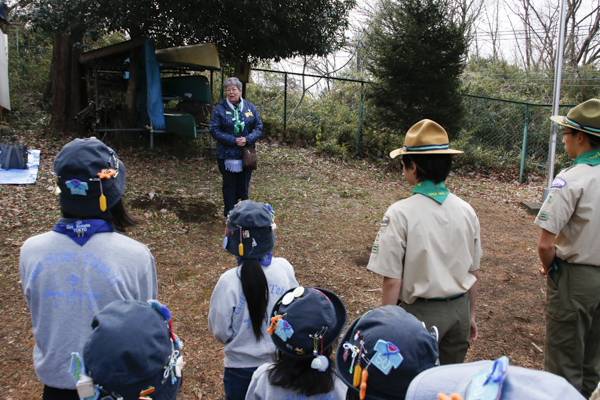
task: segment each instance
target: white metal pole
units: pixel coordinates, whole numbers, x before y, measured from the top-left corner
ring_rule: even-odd
[[[560,94],[564,43],[565,29],[566,22],[565,13],[566,0],[561,0],[560,26],[556,59],[554,82],[553,104],[552,115],[559,115]],[[554,165],[556,148],[557,132],[558,125],[552,121],[549,149],[548,162],[547,186],[543,192],[543,202],[547,198],[554,176]]]

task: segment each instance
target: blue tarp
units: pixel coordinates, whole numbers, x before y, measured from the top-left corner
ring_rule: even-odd
[[[0,184],[35,184],[37,177],[40,158],[40,150],[28,150],[28,169],[15,169],[5,170],[0,168]]]
[[[140,122],[146,125],[152,124],[153,129],[158,130],[165,130],[165,124],[164,111],[162,97],[162,91],[160,81],[160,72],[158,63],[155,56],[155,48],[153,39],[148,39],[143,49],[140,53],[140,58],[144,61],[139,63],[138,76],[138,93],[136,97],[137,108],[139,112],[138,115]]]
[[[144,51],[145,55],[147,94],[147,108],[149,117],[152,121],[152,125],[155,130],[164,130],[166,126],[165,124],[164,111],[160,78],[160,72],[158,63],[156,59],[154,41],[153,39],[148,39],[146,42]]]

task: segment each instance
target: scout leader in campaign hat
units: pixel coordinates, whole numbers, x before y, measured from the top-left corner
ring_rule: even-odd
[[[393,150],[390,154],[391,159],[402,155],[419,154],[448,154],[455,155],[463,153],[463,151],[451,149],[449,147],[449,139],[447,133],[444,128],[437,123],[429,119],[423,119],[411,127],[405,135],[404,147]]]
[[[551,120],[562,126],[568,127],[574,129],[597,136],[600,136],[600,100],[596,99],[590,99],[576,106],[569,111],[566,117],[558,115],[551,117]]]
[[[336,365],[339,376],[348,387],[348,398],[380,400],[403,400],[409,385],[413,378],[423,371],[438,365],[437,329],[428,332],[423,323],[400,307],[388,305],[367,312],[352,323],[339,342],[336,354]]]
[[[96,138],[87,138],[85,139],[75,139],[63,147],[54,160],[54,170],[57,176],[57,192],[62,210],[72,216],[81,217],[90,217],[99,215],[109,210],[119,203],[124,192],[125,184],[125,167],[112,149]]]

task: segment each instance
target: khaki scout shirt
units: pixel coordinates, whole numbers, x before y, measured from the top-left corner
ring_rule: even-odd
[[[600,266],[600,165],[592,166],[585,164],[578,164],[563,170],[559,173],[553,182],[548,196],[536,217],[535,224],[552,233],[558,235],[556,239],[556,256],[570,263]]]
[[[400,298],[404,303],[411,304],[419,297],[426,298],[444,298],[467,292],[477,280],[469,271],[478,271],[481,254],[479,219],[470,205],[453,194],[449,194],[443,204],[421,194],[416,194],[411,197],[394,203],[386,212],[374,243],[369,263],[367,269],[389,278],[402,279]]]

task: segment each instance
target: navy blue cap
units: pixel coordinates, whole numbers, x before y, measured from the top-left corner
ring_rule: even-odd
[[[436,339],[432,337],[420,321],[400,307],[388,305],[370,311],[355,320],[347,330],[339,343],[336,354],[336,368],[339,375],[349,389],[359,393],[359,388],[353,386],[353,374],[350,370],[352,366],[352,357],[348,356],[344,362],[344,343],[348,342],[360,348],[360,340],[364,340],[364,348],[371,363],[368,368],[366,399],[386,400],[391,399],[405,399],[406,393],[410,383],[420,372],[435,366],[439,357],[438,345]],[[375,347],[379,340],[390,342],[398,348],[403,360],[397,368],[392,367],[387,376],[373,364],[373,360],[377,357]],[[365,368],[367,364],[366,360],[361,357],[361,367]],[[357,359],[354,365],[359,364]]]
[[[58,178],[58,185],[61,191],[60,196],[60,203],[63,210],[74,216],[81,217],[89,217],[97,215],[103,212],[100,206],[101,191],[106,198],[106,210],[110,210],[121,198],[124,192],[125,184],[125,166],[117,157],[115,152],[98,139],[89,138],[87,139],[76,139],[65,145],[55,158],[54,163],[54,170]],[[112,170],[117,174],[101,180],[101,188],[98,174],[103,170]]]
[[[317,349],[318,354],[332,345],[339,337],[346,323],[346,310],[341,300],[332,292],[321,288],[301,287],[288,290],[278,301],[273,308],[270,317],[281,315],[283,321],[288,322],[294,333],[284,341],[274,332],[271,337],[276,347],[284,353],[297,358],[307,358],[314,357],[313,352],[315,345],[314,335],[322,332],[322,342],[318,340]]]
[[[246,258],[261,258],[270,253],[273,249],[275,245],[275,235],[272,227],[274,214],[271,207],[264,203],[256,202],[249,200],[245,200],[238,203],[229,213],[227,223],[227,244],[226,249],[234,255]],[[239,247],[240,241],[243,245],[243,254],[239,255]]]
[[[113,393],[120,396],[125,400],[137,400],[141,391],[154,387],[155,391],[147,396],[155,400],[174,400],[181,385],[181,377],[172,385],[170,372],[164,380],[165,367],[170,364],[174,350],[179,350],[171,339],[169,325],[165,318],[149,304],[135,300],[121,300],[112,302],[95,315],[92,324],[93,330],[84,346],[83,356],[88,375],[109,394]]]

